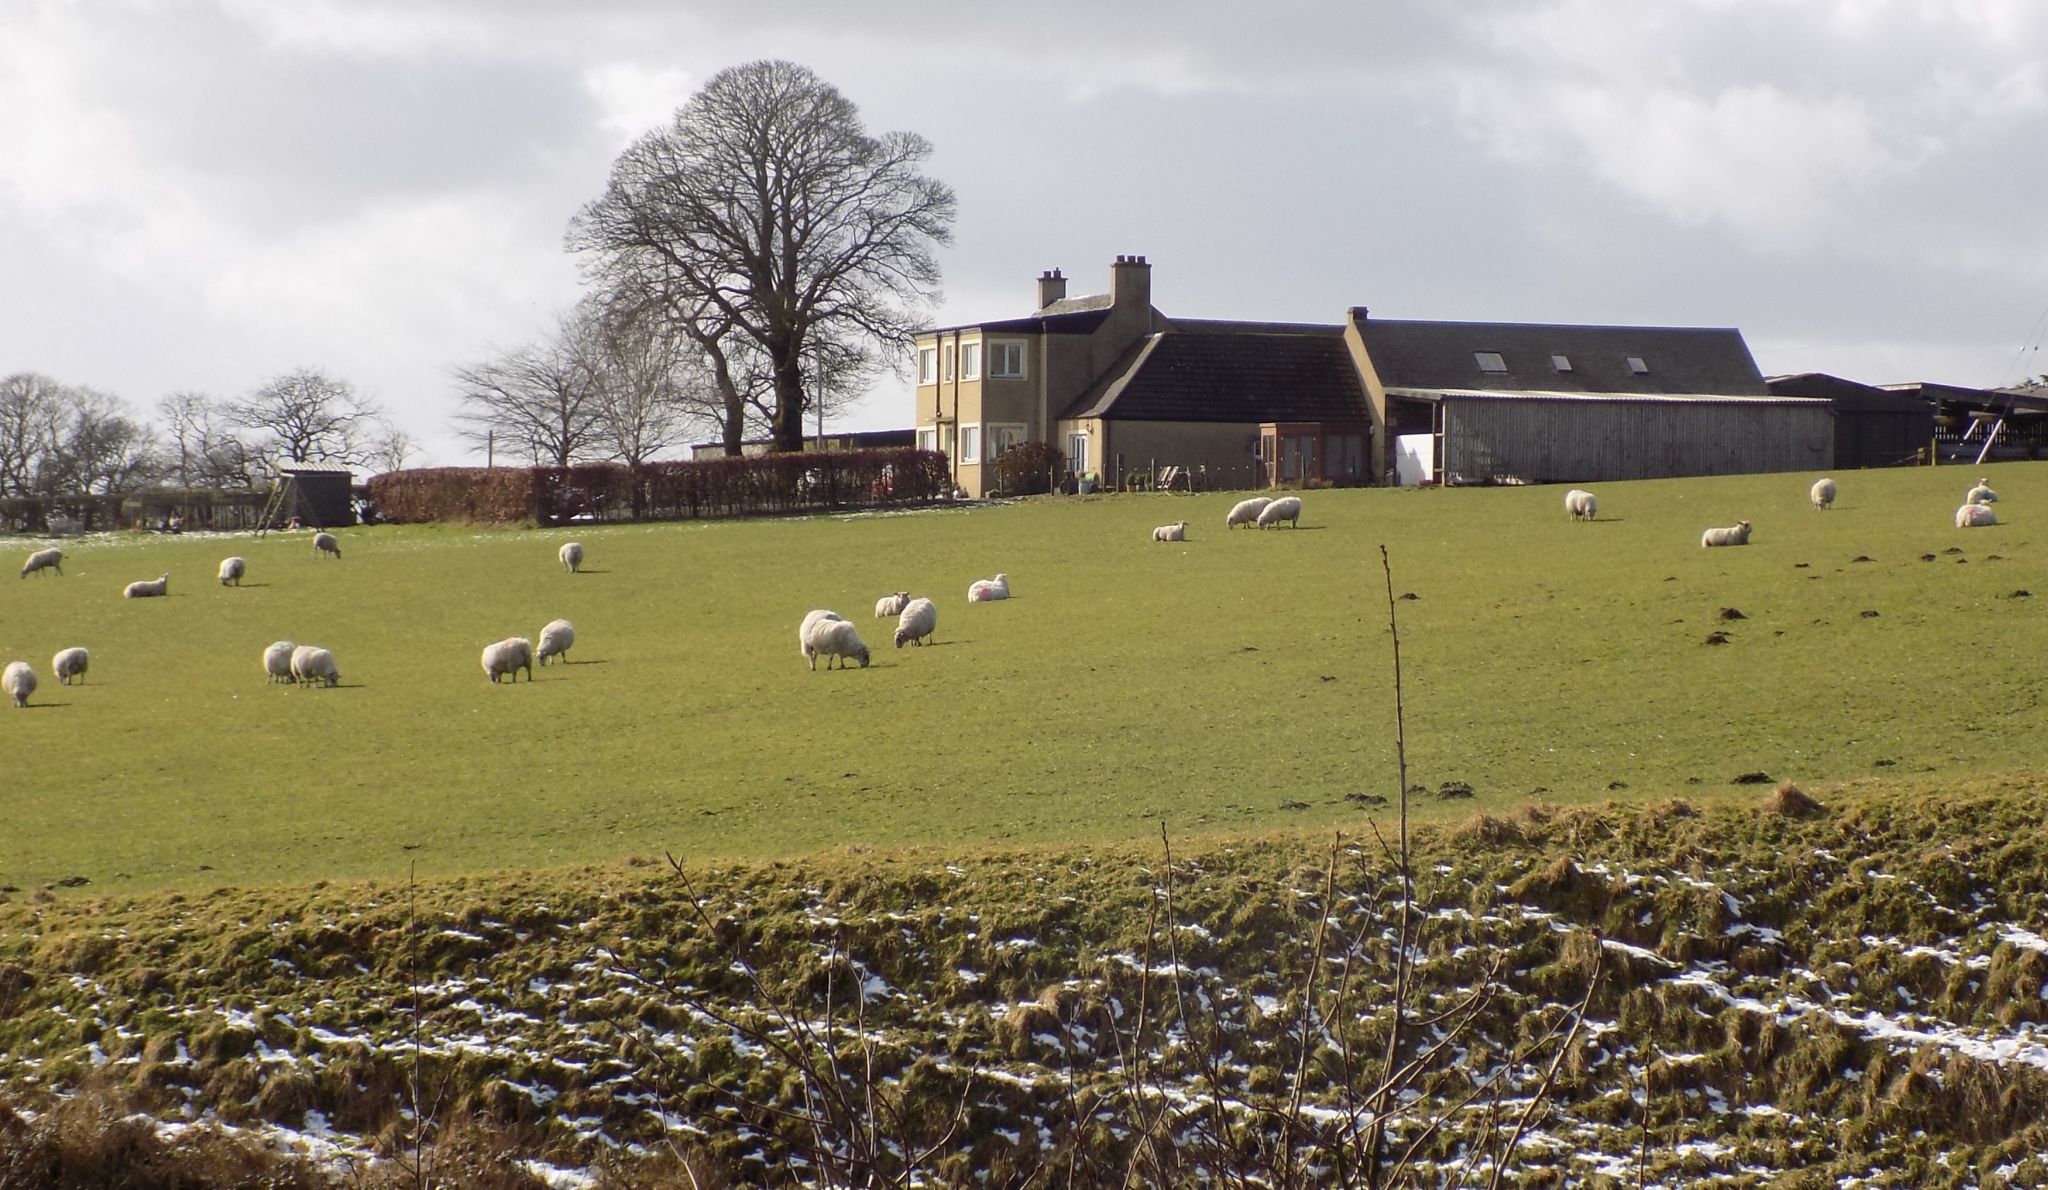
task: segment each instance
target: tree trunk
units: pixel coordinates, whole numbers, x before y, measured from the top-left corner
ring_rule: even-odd
[[[772,450],[779,452],[797,452],[803,449],[804,436],[803,415],[805,411],[802,368],[797,353],[791,350],[786,357],[776,361],[774,375],[775,406],[772,422]]]

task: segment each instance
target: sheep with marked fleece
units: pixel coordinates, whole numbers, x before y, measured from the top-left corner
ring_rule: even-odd
[[[1995,511],[1987,505],[1973,502],[1962,505],[1958,508],[1955,519],[1956,528],[1968,528],[1992,526],[1999,523]]]
[[[998,573],[994,579],[976,579],[968,589],[968,602],[976,602],[1000,600],[1011,598],[1006,574]]]

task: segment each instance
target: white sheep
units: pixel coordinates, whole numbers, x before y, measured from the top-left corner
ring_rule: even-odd
[[[1184,520],[1170,525],[1159,526],[1152,531],[1152,540],[1156,542],[1186,542],[1188,523]]]
[[[843,669],[847,660],[857,660],[862,668],[869,666],[870,656],[868,648],[861,640],[854,625],[841,619],[819,620],[813,625],[806,640],[805,654],[812,670],[815,671],[817,656],[828,657],[828,669],[836,662]]]
[[[1752,527],[1750,522],[1743,520],[1733,526],[1709,528],[1703,532],[1701,539],[1701,547],[1739,546],[1748,544]]]
[[[1963,528],[1992,526],[1998,524],[1996,512],[1987,505],[1978,503],[1968,503],[1958,508],[1955,519],[1956,527]]]
[[[1230,510],[1226,518],[1226,530],[1241,525],[1254,525],[1259,515],[1270,502],[1268,497],[1254,497],[1236,503]]]
[[[338,669],[332,653],[324,648],[308,645],[302,645],[293,650],[290,659],[290,671],[293,678],[302,688],[317,683],[330,687],[336,686],[339,681]]]
[[[30,574],[46,569],[51,569],[61,576],[61,550],[53,547],[32,552],[27,558],[21,571],[21,577],[25,578]]]
[[[280,640],[267,647],[263,654],[263,662],[267,683],[291,683],[295,681],[291,671],[291,658],[297,647],[295,643],[289,640]]]
[[[17,708],[26,708],[29,695],[37,688],[37,677],[27,662],[13,661],[6,666],[4,672],[0,672],[0,688],[12,697],[14,704]]]
[[[524,668],[529,682],[533,681],[533,644],[528,638],[512,637],[488,645],[481,653],[482,666],[490,682],[496,683],[508,676],[515,685],[518,671]]]
[[[1573,489],[1564,494],[1564,508],[1572,519],[1590,521],[1595,519],[1597,512],[1597,499],[1592,493],[1581,489]]]
[[[70,647],[57,652],[52,658],[52,670],[61,685],[71,685],[75,679],[81,685],[89,664],[89,653],[84,647]]]
[[[124,598],[162,597],[167,595],[168,574],[165,573],[155,580],[130,582],[124,590]]]
[[[1257,525],[1260,529],[1286,521],[1293,527],[1298,528],[1298,521],[1303,504],[1298,497],[1289,496],[1273,500],[1258,514]]]
[[[809,612],[800,624],[799,633],[800,656],[809,659],[811,655],[809,644],[809,640],[813,627],[821,621],[838,620],[842,618],[835,612],[824,609],[816,609]]]
[[[316,557],[325,554],[331,554],[334,558],[339,559],[341,555],[336,537],[330,533],[322,531],[316,534],[313,542],[316,549]]]
[[[562,545],[558,553],[559,560],[564,569],[570,573],[578,573],[584,557],[584,548],[581,543],[572,541]]]
[[[566,664],[566,654],[576,641],[573,624],[565,619],[556,619],[545,625],[540,635],[536,658],[543,668],[550,657],[559,657]]]
[[[968,591],[968,602],[975,602],[1001,600],[1011,598],[1006,574],[998,573],[994,579],[979,579],[970,584]]]
[[[225,587],[231,583],[238,588],[246,570],[246,560],[240,556],[231,556],[221,561],[218,573],[220,584]]]
[[[935,603],[927,598],[919,598],[909,602],[900,614],[899,624],[894,636],[894,644],[900,649],[908,640],[920,646],[935,632],[937,612]]]
[[[1816,481],[1810,489],[1810,498],[1814,507],[1819,510],[1828,510],[1837,497],[1837,486],[1832,479],[1824,477]]]
[[[875,606],[875,618],[899,616],[910,601],[910,594],[906,591],[886,595],[878,600]]]
[[[1976,485],[1967,493],[1965,502],[1969,504],[1989,504],[1998,502],[1998,494],[1988,487],[1988,480],[1984,478],[1979,478]]]

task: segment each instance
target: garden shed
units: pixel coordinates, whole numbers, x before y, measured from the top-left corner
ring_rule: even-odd
[[[347,465],[304,462],[280,463],[272,499],[263,519],[263,528],[283,528],[295,518],[306,527],[329,528],[353,525],[356,521],[352,490],[353,472]]]

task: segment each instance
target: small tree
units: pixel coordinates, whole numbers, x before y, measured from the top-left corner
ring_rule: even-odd
[[[589,317],[580,312],[563,318],[553,337],[455,371],[462,407],[455,419],[462,435],[480,454],[499,445],[527,455],[535,465],[567,466],[588,454],[600,442],[597,351]]]

